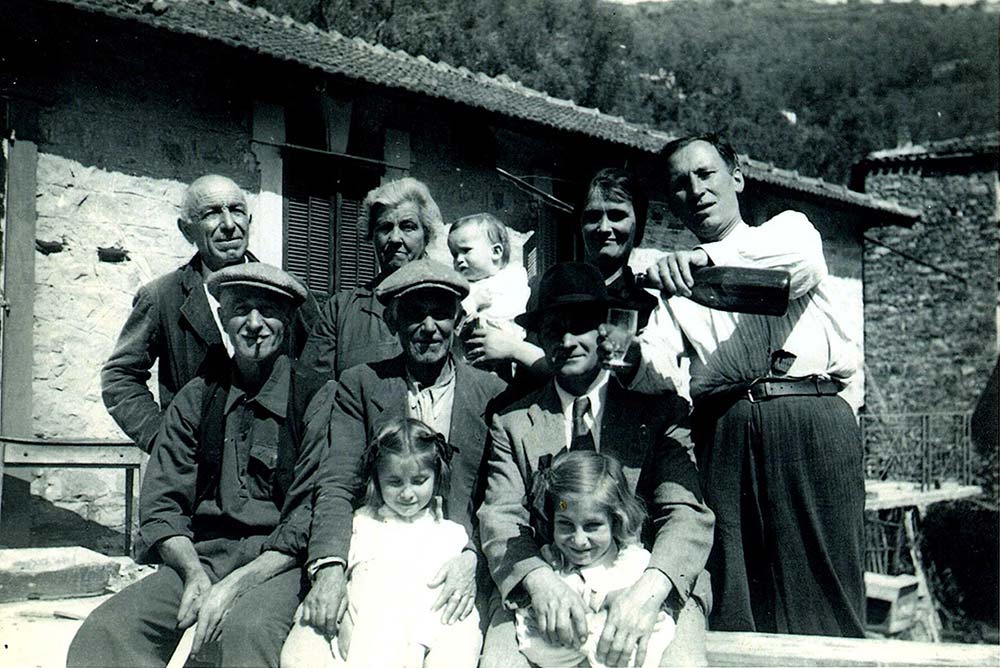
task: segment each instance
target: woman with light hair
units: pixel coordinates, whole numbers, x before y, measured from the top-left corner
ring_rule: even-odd
[[[411,261],[425,257],[427,247],[442,226],[440,211],[426,185],[417,179],[407,177],[386,183],[370,191],[365,198],[362,206],[367,238],[373,243],[378,271],[376,278],[348,292],[338,292],[322,307],[320,316],[311,333],[301,356],[302,363],[336,380],[345,369],[358,364],[386,359],[400,353],[399,341],[385,323],[382,304],[373,296],[375,287],[396,270]]]

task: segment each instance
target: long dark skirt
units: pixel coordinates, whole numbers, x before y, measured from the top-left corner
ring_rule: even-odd
[[[860,433],[849,405],[837,396],[783,397],[753,404],[746,399],[702,403],[695,414],[695,434],[707,503],[716,514],[716,539],[708,565],[712,578],[715,605],[710,620],[710,629],[859,637],[864,635],[863,531],[864,483]]]

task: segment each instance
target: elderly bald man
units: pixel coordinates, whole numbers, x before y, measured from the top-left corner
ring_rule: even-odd
[[[143,450],[150,452],[164,411],[180,388],[197,375],[203,364],[217,367],[228,363],[221,323],[217,315],[218,304],[205,288],[207,278],[224,267],[257,260],[247,250],[252,219],[245,194],[234,181],[224,176],[212,174],[200,177],[190,184],[185,194],[177,224],[183,237],[197,248],[197,253],[187,263],[141,287],[133,300],[133,308],[121,331],[114,350],[101,371],[102,396],[109,413],[123,431]],[[300,309],[292,333],[293,352],[300,350],[317,309],[311,296]],[[148,387],[152,366],[159,359],[159,405]]]

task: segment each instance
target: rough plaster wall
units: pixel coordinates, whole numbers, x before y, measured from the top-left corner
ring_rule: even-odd
[[[100,368],[109,355],[139,286],[186,262],[193,250],[176,229],[178,209],[186,184],[170,179],[154,179],[98,169],[55,155],[40,153],[38,162],[37,239],[64,242],[64,251],[47,255],[36,253],[36,268],[33,379],[33,424],[36,435],[47,437],[120,439],[125,437],[106,412],[101,399]],[[31,492],[100,524],[120,528],[123,520],[123,474],[111,471],[39,469],[31,473]],[[117,245],[129,250],[130,261],[120,263],[99,262],[96,248]],[[149,387],[156,393],[155,371]]]
[[[232,177],[247,190],[256,191],[260,181],[250,143],[250,91],[217,54],[206,54],[169,36],[133,38],[107,32],[107,24],[52,22],[45,13],[32,14],[25,4],[23,34],[11,35],[26,58],[13,60],[9,102],[18,137],[35,142],[39,147],[36,239],[65,242],[63,252],[36,256],[33,376],[33,432],[41,436],[75,438],[122,438],[100,400],[99,370],[112,348],[138,286],[184,262],[193,252],[176,229],[177,209],[184,185],[203,173],[218,172]],[[123,519],[123,474],[109,471],[43,469],[10,471],[30,481],[32,493],[95,522],[120,529]],[[128,249],[131,260],[118,265],[98,261],[96,247],[116,245]],[[46,49],[38,49],[30,39],[29,34],[46,34]]]
[[[924,212],[923,219],[912,228],[890,227],[870,231],[873,238],[965,277],[967,285],[935,270],[914,263],[873,243],[865,246],[865,315],[869,373],[881,399],[876,411],[946,412],[971,410],[986,383],[996,359],[997,252],[998,246],[996,172],[946,173],[917,169],[912,171],[869,174],[866,180],[866,192],[902,201]]]
[[[492,165],[485,162],[494,153],[493,132],[485,125],[479,133],[456,133],[454,120],[438,111],[434,114],[426,114],[421,122],[415,122],[410,137],[412,160],[410,175],[426,183],[440,209],[445,226],[428,252],[435,259],[450,264],[451,256],[446,246],[447,231],[451,223],[463,216],[484,212],[494,214],[507,225],[510,231],[513,262],[520,264],[524,261],[523,247],[534,231],[538,220],[537,209],[541,206],[534,198],[519,191],[497,174]],[[530,166],[532,157],[511,133],[503,133],[499,142],[497,163],[520,174],[532,173]]]

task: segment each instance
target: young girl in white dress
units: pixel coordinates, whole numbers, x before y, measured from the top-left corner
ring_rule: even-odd
[[[442,499],[447,499],[450,449],[443,436],[419,420],[399,417],[383,425],[367,448],[361,473],[368,482],[365,504],[355,512],[347,569],[347,609],[331,648],[336,664],[357,667],[435,668],[439,666],[475,668],[482,640],[476,609],[464,619],[448,626],[442,622],[442,610],[431,610],[440,591],[427,586],[445,563],[459,554],[469,545],[469,537],[462,525],[444,518]]]
[[[531,607],[515,610],[518,647],[531,664],[548,668],[575,667],[603,668],[604,664],[597,660],[597,644],[608,616],[604,604],[609,594],[633,585],[647,568],[651,554],[639,543],[639,535],[646,515],[642,502],[631,493],[619,462],[612,457],[594,451],[578,450],[559,453],[550,463],[541,462],[531,492],[532,520],[537,536],[546,543],[541,550],[543,557],[570,588],[581,596],[587,610],[588,636],[579,649],[549,643],[539,629]],[[662,654],[674,637],[675,625],[673,618],[661,611],[648,645],[643,668],[659,666]],[[636,667],[634,651],[627,665]]]

